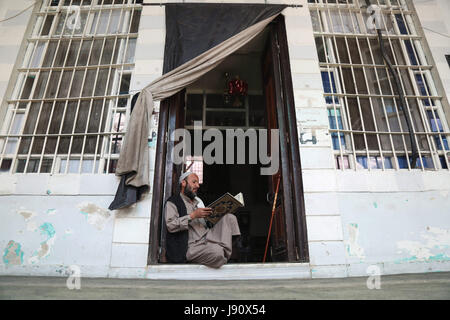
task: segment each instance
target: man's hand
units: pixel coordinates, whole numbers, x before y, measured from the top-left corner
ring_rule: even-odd
[[[199,208],[197,209],[191,213],[190,212],[190,217],[193,219],[198,218],[202,218],[208,216],[212,213],[212,209],[210,208]]]

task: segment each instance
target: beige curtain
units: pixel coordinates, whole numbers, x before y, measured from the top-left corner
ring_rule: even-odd
[[[275,15],[248,28],[166,74],[152,82],[142,90],[135,105],[128,125],[124,143],[122,147],[116,170],[116,175],[120,176],[125,174],[132,173],[126,180],[126,184],[136,187],[149,186],[149,151],[148,153],[149,116],[153,113],[154,101],[162,100],[171,96],[195,81],[218,65],[228,56],[249,42],[265,28],[278,14]]]

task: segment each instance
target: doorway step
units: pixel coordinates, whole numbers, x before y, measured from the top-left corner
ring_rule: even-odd
[[[192,264],[172,265],[151,265],[146,268],[146,274],[144,278],[158,280],[168,279],[177,280],[247,280],[270,279],[311,279],[310,263],[258,263],[252,264],[246,263],[244,264],[227,264],[218,269],[214,269],[201,265]]]

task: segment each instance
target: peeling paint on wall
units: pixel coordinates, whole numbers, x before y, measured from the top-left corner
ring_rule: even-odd
[[[355,256],[361,259],[365,258],[364,251],[364,249],[358,244],[359,232],[358,224],[354,223],[350,223],[348,226],[349,239],[346,242],[346,246],[348,255],[351,256]]]
[[[23,210],[18,210],[17,213],[23,216],[25,220],[26,221],[30,220],[32,217],[36,216],[36,213],[32,212],[33,211]]]
[[[7,245],[7,246],[4,251],[3,258],[3,262],[7,265],[21,265],[23,262],[23,257],[24,253],[21,249],[21,244],[12,240],[10,240]]]
[[[37,230],[38,227],[37,226],[36,222],[32,221],[29,221],[33,218],[37,216],[37,215],[35,212],[21,208],[15,212],[17,212],[19,214],[25,219],[27,231],[33,232]]]
[[[44,222],[39,228],[41,231],[41,235],[45,236],[46,238],[43,242],[42,241],[38,250],[34,252],[33,256],[27,261],[32,264],[33,264],[37,262],[41,259],[49,255],[51,249],[54,244],[56,238],[55,233],[56,235],[56,232],[52,224],[48,222]]]
[[[450,249],[450,234],[449,230],[435,227],[427,227],[427,232],[421,232],[421,237],[426,241],[416,241],[404,240],[396,243],[399,249],[398,254],[406,251],[411,257],[396,260],[396,263],[414,261],[450,261],[450,257],[442,250]],[[437,249],[441,252],[436,252]]]
[[[54,228],[52,224],[51,223],[45,222],[38,228],[41,230],[41,234],[42,234],[48,237],[46,241],[54,237],[55,233],[56,233]]]
[[[57,212],[57,210],[55,209],[48,209],[46,213],[49,215],[55,215]]]
[[[111,215],[109,211],[109,210],[100,207],[93,203],[82,203],[78,205],[78,209],[79,208],[81,213],[86,217],[88,223],[95,226],[98,230],[102,230],[106,222],[109,218]]]

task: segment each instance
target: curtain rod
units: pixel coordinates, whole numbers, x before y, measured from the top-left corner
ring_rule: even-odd
[[[141,3],[142,6],[161,6],[173,4],[246,4],[244,3],[208,3],[200,2],[202,3],[188,2],[164,2],[166,3],[160,2],[162,3]],[[257,3],[247,3],[249,4],[270,5],[283,5],[287,7],[295,8],[299,8],[303,7],[303,5],[291,4],[281,4],[283,3],[277,4]]]

